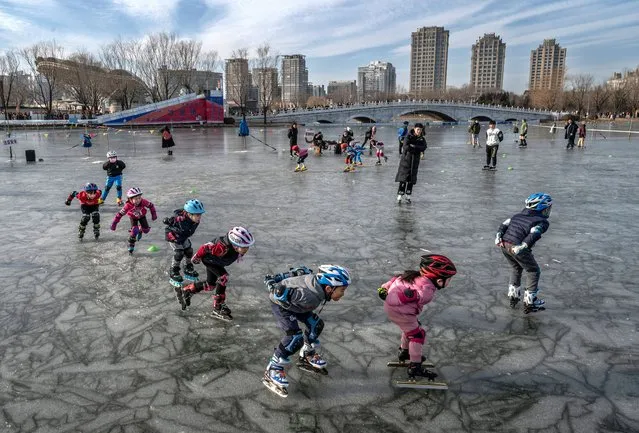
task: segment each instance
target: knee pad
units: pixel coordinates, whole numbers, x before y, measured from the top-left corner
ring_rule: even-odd
[[[190,259],[193,255],[194,254],[193,249],[194,248],[189,247],[185,249],[181,251],[183,251],[183,255]]]
[[[320,317],[314,314],[307,320],[307,325],[309,326],[308,335],[308,339],[309,343],[315,343],[323,330],[324,325],[324,321]]]
[[[116,191],[121,192],[122,190],[122,186],[120,185],[116,185]]]
[[[219,277],[216,284],[226,287],[228,282],[228,274],[225,273],[225,274]]]
[[[420,344],[424,344],[425,342],[426,333],[424,329],[420,327],[419,327],[407,333],[406,332],[406,336],[409,341],[410,342],[414,342]]]
[[[137,225],[132,227],[131,228],[129,232],[131,237],[134,238],[139,234],[139,228]]]
[[[178,263],[179,264],[182,260],[184,257],[184,250],[180,249],[176,249],[174,252],[174,261]]]
[[[303,336],[302,331],[298,329],[298,330],[287,331],[287,337],[291,337],[291,339],[285,346],[280,343],[280,349],[287,354],[287,357],[295,353],[301,349],[304,343],[304,339]]]
[[[99,212],[93,212],[91,215],[92,219],[94,224],[99,224],[100,222],[100,216]]]
[[[80,225],[85,226],[87,225],[90,219],[91,218],[89,214],[83,214],[81,220]]]
[[[144,227],[141,229],[144,234],[145,234],[149,233],[151,229],[150,228],[150,227]]]

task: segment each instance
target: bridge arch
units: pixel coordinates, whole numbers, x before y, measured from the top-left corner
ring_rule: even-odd
[[[478,115],[478,116],[473,117],[469,120],[475,121],[473,120],[476,120],[480,122],[487,122],[495,120],[487,116],[482,115]]]
[[[314,123],[325,124],[331,124],[334,122],[327,120],[323,119],[319,119]]]
[[[509,118],[504,120],[505,123],[511,122],[515,123],[519,121],[515,118]]]
[[[427,116],[436,119],[434,120],[439,120],[447,122],[457,122],[457,120],[445,113],[433,110],[423,109],[414,109],[408,111],[402,112],[398,117],[406,116],[415,115]]]
[[[368,116],[364,115],[356,115],[349,118],[349,122],[353,122],[353,121],[361,123],[377,123],[376,120]]]

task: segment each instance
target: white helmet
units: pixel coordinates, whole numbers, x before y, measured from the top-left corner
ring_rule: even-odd
[[[114,151],[109,151],[109,153],[108,151],[106,155],[108,159],[109,158],[117,157],[117,153]]]
[[[351,130],[352,129],[348,126],[345,128],[347,129],[345,130],[350,132]]]
[[[142,191],[140,188],[136,187],[133,187],[129,189],[126,194],[128,198],[131,198],[142,195]]]
[[[232,228],[228,233],[228,239],[234,246],[242,248],[252,246],[254,243],[254,239],[252,235],[246,228],[239,226]]]

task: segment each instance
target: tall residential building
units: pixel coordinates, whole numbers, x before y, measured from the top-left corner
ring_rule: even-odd
[[[449,31],[441,27],[423,27],[411,34],[410,88],[410,93],[419,93],[424,91],[441,90],[446,90]]]
[[[225,80],[225,101],[230,105],[240,106],[247,103],[249,93],[251,85],[249,70],[248,65],[248,60],[243,58],[226,59],[224,76]]]
[[[298,54],[293,55],[286,55],[282,56],[281,64],[282,86],[282,103],[289,104],[296,106],[301,106],[305,104],[308,98],[307,89],[308,91],[308,71],[306,67],[305,56]]]
[[[327,89],[327,98],[336,104],[357,103],[357,85],[355,80],[348,80],[346,81],[329,81]]]
[[[493,33],[489,33],[478,39],[471,49],[471,66],[470,85],[474,88],[475,94],[479,94],[491,91],[501,91],[503,88],[503,84],[506,44],[502,42],[501,38]]]
[[[566,48],[561,48],[559,44],[555,42],[555,39],[546,39],[537,49],[531,51],[530,62],[530,69],[529,90],[544,90],[553,89],[551,90],[563,89],[564,83],[564,77],[566,66]]]
[[[395,67],[389,62],[374,61],[366,66],[358,67],[358,99],[360,102],[373,101],[385,99],[395,94],[396,88],[396,74]]]

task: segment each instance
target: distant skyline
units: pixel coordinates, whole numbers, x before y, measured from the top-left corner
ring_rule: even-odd
[[[469,82],[472,44],[485,33],[496,33],[507,46],[503,89],[520,93],[527,88],[530,52],[546,39],[554,38],[567,52],[567,74],[591,73],[599,83],[609,78],[613,72],[639,66],[639,39],[639,10],[637,1],[545,1],[515,2],[493,1],[462,1],[458,2],[397,0],[318,0],[306,3],[298,0],[279,0],[272,2],[257,0],[106,0],[99,2],[82,2],[67,0],[3,0],[0,4],[0,51],[27,46],[42,40],[55,39],[68,53],[81,48],[97,53],[100,46],[117,38],[141,38],[146,34],[164,31],[178,33],[181,37],[201,40],[205,49],[216,49],[223,61],[235,49],[247,47],[253,55],[255,47],[267,41],[278,54],[302,54],[306,56],[310,83],[327,85],[330,80],[356,80],[358,67],[376,60],[393,63],[397,73],[397,85],[408,89],[411,33],[424,26],[442,26],[450,31],[447,86],[460,86]]]

